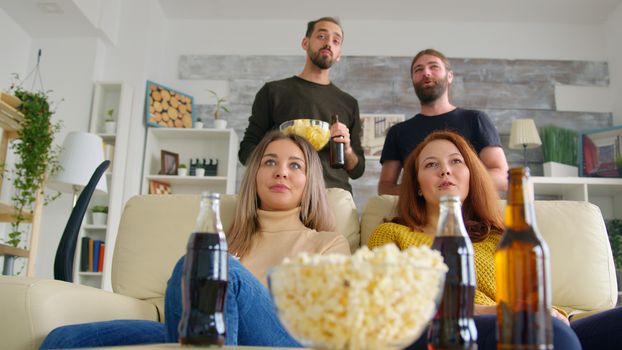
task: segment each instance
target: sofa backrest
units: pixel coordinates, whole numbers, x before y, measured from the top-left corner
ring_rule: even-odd
[[[167,281],[177,260],[185,253],[187,240],[194,227],[199,207],[200,195],[145,195],[133,197],[126,203],[120,223],[115,245],[111,273],[113,290],[117,293],[152,302],[157,306],[161,317],[163,316],[163,299]],[[348,240],[353,251],[360,243],[358,214],[350,193],[343,189],[327,189],[328,200],[337,225],[336,232],[342,233]],[[221,218],[226,231],[230,227],[236,203],[236,195],[221,195]]]
[[[614,307],[618,297],[614,263],[604,221],[599,208],[589,202],[569,201],[535,201],[536,222],[539,230],[549,247],[551,258],[551,265],[553,304],[563,308],[568,312],[597,310]],[[361,244],[365,245],[376,226],[395,216],[396,196],[383,195],[370,198],[363,210],[361,220]]]

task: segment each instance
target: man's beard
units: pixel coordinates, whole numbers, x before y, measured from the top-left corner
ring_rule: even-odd
[[[326,47],[322,48],[316,52],[312,51],[310,47],[307,51],[308,55],[314,65],[321,69],[329,69],[332,65],[334,62],[332,56],[323,56],[321,55],[321,51],[325,49],[329,49]],[[331,52],[332,54],[332,49]]]
[[[418,83],[413,83],[414,88],[416,94],[420,101],[420,103],[424,105],[429,104],[435,101],[440,97],[447,91],[449,83],[448,82],[447,76],[443,77],[445,78],[434,79],[435,84],[431,87],[428,88],[424,87],[424,83],[425,79],[423,79]]]

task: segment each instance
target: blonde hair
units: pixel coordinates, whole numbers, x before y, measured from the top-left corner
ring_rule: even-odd
[[[238,201],[235,211],[234,220],[227,235],[230,253],[241,258],[249,252],[253,236],[259,228],[257,213],[261,200],[258,195],[257,189],[256,176],[260,166],[262,158],[268,145],[277,140],[290,140],[296,144],[304,155],[306,166],[306,181],[300,206],[301,206],[300,219],[305,226],[316,231],[334,231],[334,218],[328,205],[321,163],[318,154],[304,138],[293,134],[286,135],[279,131],[272,131],[265,135],[261,142],[255,147],[248,160],[246,169],[240,187]]]

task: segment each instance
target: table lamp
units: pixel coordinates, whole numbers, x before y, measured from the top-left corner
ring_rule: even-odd
[[[512,121],[512,126],[510,135],[509,146],[510,149],[523,149],[524,163],[524,167],[527,167],[527,161],[526,150],[539,147],[542,143],[533,119],[516,119]]]
[[[77,195],[88,183],[95,170],[104,160],[103,143],[101,136],[85,132],[75,131],[69,133],[64,140],[62,149],[59,158],[59,162],[62,168],[58,173],[48,179],[47,186],[58,191],[73,193],[74,197],[74,206]],[[105,176],[100,179],[94,191],[101,193],[107,193],[107,182]]]

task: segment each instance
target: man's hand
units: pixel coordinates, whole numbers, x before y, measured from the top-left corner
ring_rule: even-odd
[[[351,146],[350,132],[347,126],[340,122],[336,122],[330,126],[331,139],[336,142],[344,143],[345,155],[345,170],[351,170],[357,165],[359,160],[357,156],[353,150]]]

